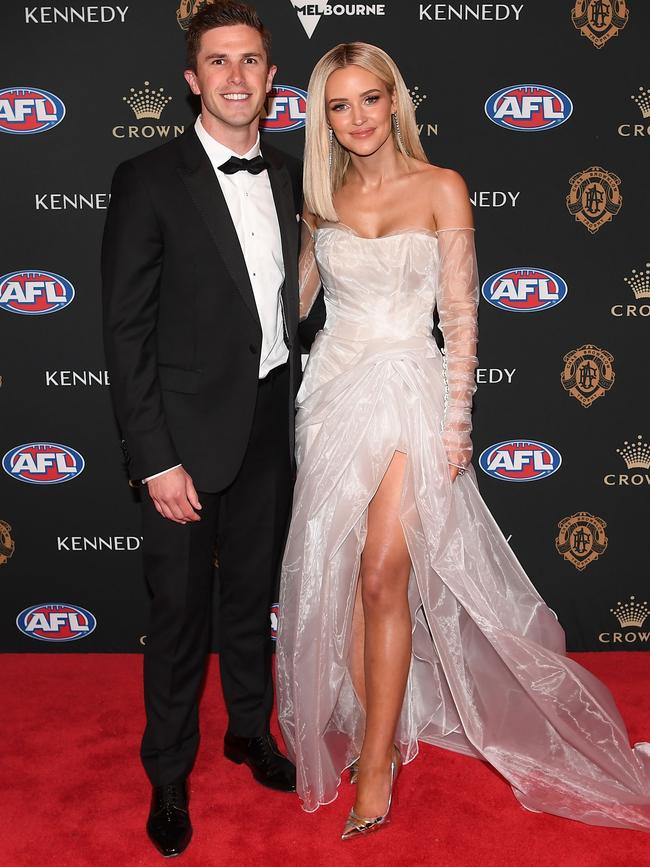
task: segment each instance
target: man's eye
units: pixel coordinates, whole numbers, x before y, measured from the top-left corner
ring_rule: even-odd
[[[213,66],[214,65],[221,65],[223,62],[223,60],[219,58],[217,58],[212,61]]]
[[[247,58],[246,61],[246,63],[252,64],[256,64],[257,63],[257,59],[255,58]]]

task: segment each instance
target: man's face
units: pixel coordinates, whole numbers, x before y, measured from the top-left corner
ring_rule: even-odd
[[[210,114],[217,125],[221,124],[231,128],[242,128],[257,122],[277,69],[274,65],[269,68],[261,36],[254,28],[244,25],[231,25],[212,29],[202,34],[196,65],[196,71],[186,70],[185,77],[193,93],[201,97],[203,114]]]

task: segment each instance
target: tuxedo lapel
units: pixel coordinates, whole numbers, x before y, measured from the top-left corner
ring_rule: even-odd
[[[295,206],[289,173],[285,165],[274,151],[269,149],[265,150],[262,144],[262,152],[270,165],[268,170],[270,183],[277,213],[281,236],[283,258],[285,270],[285,282],[282,290],[287,329],[289,334],[293,334],[297,323],[297,307],[291,287],[295,287],[297,283],[298,234],[296,226]]]
[[[245,261],[234,224],[220,186],[208,157],[195,134],[194,129],[185,134],[186,138],[184,142],[185,162],[178,168],[178,172],[205,224],[231,277],[256,323],[260,325],[256,304]]]

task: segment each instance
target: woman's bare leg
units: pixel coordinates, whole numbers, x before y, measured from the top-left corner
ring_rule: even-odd
[[[375,496],[369,505],[367,536],[361,561],[360,578],[365,630],[364,660],[366,723],[365,735],[359,762],[359,773],[355,812],[362,817],[373,817],[384,813],[388,803],[390,768],[395,733],[402,706],[411,658],[411,621],[408,600],[408,586],[411,564],[399,517],[400,503],[407,456],[400,452],[396,452]]]
[[[356,594],[353,614],[351,643],[349,654],[349,667],[352,680],[357,697],[365,712],[366,706],[365,673],[364,664],[365,626],[361,588],[363,583],[359,580]]]

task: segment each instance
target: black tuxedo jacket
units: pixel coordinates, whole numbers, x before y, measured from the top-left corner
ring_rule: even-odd
[[[192,128],[175,140],[120,165],[114,175],[102,249],[104,340],[112,397],[131,479],[141,479],[181,463],[190,474],[198,491],[220,491],[233,480],[241,464],[248,441],[256,399],[262,334],[254,297],[237,234],[210,160]],[[300,356],[297,338],[299,214],[302,206],[301,164],[262,142],[262,153],[270,164],[269,177],[279,221],[286,277],[282,291],[292,386],[286,402],[293,437],[294,397],[300,379]]]

